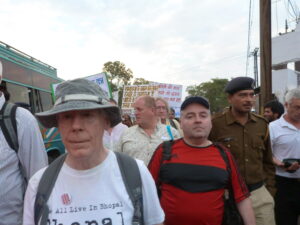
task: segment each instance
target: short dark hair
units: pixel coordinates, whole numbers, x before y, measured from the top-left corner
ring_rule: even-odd
[[[268,102],[264,105],[264,108],[270,108],[273,113],[278,113],[278,116],[281,117],[281,116],[284,112],[284,107],[282,103],[281,103],[277,100],[273,100]]]

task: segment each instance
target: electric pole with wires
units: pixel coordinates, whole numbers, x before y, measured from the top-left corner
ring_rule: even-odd
[[[271,50],[271,0],[260,0],[260,73],[261,75],[260,79],[261,83],[260,90],[260,99],[259,103],[260,107],[260,113],[264,112],[263,111],[263,105],[267,102],[271,100],[272,96],[272,64],[271,55],[272,57]]]

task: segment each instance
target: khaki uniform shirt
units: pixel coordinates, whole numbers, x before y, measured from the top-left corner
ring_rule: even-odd
[[[160,144],[164,141],[171,140],[171,138],[167,130],[167,126],[161,123],[157,123],[154,133],[150,136],[140,127],[137,125],[131,127],[125,131],[121,137],[119,142],[116,147],[115,151],[124,152],[130,156],[144,161],[145,165],[149,165],[148,164],[153,154],[153,153],[158,146]],[[176,129],[170,126],[174,139],[178,139],[180,137]]]
[[[264,181],[269,191],[273,194],[275,193],[275,179],[274,181],[275,168],[272,159],[272,154],[268,129],[268,122],[262,117],[253,113],[250,113],[248,122],[244,125],[240,124],[233,116],[230,110],[227,111],[215,116],[212,121],[213,126],[209,138],[212,141],[221,143],[225,146],[230,149],[237,162],[239,169],[247,184],[249,185]]]

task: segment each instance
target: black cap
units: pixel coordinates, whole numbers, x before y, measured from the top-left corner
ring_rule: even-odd
[[[208,100],[206,98],[199,96],[193,96],[186,98],[184,102],[182,103],[181,108],[180,110],[182,111],[183,110],[189,105],[193,103],[196,103],[201,105],[208,109],[210,108],[210,106]]]
[[[237,77],[228,82],[228,83],[225,88],[225,92],[230,93],[228,94],[233,94],[238,91],[243,90],[254,90],[255,84],[255,80],[249,77]]]

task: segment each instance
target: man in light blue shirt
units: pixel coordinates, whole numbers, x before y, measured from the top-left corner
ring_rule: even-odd
[[[15,150],[11,149],[4,136],[1,128],[0,131],[0,225],[22,225],[23,199],[26,186],[25,181],[29,179],[36,171],[48,164],[47,157],[43,141],[38,124],[34,116],[26,109],[18,107],[16,111],[16,117],[17,129],[19,148],[17,152]],[[4,94],[0,91],[0,110],[1,110],[5,102]],[[2,79],[2,65],[0,60],[0,84]]]

